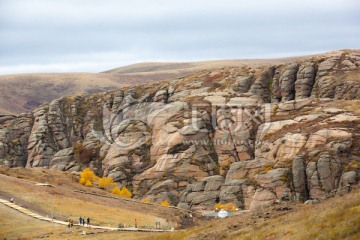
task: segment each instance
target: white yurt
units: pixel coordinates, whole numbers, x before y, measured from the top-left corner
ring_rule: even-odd
[[[221,218],[225,218],[229,216],[229,214],[226,210],[222,209],[218,212],[218,217]]]

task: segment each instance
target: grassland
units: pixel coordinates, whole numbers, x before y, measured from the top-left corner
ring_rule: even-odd
[[[258,224],[234,232],[226,236],[230,239],[291,239],[298,240],[313,239],[326,240],[349,239],[360,239],[360,191],[355,192],[341,197],[337,197],[321,204],[312,206],[306,206],[291,214]]]
[[[43,209],[50,214],[53,210],[55,214],[61,216],[66,219],[67,218],[77,219],[81,216],[91,217],[90,218],[94,224],[114,227],[121,223],[127,226],[135,224],[133,223],[136,218],[140,225],[154,225],[156,221],[159,221],[165,225],[167,220],[152,215],[125,209],[109,205],[112,203],[105,204],[109,201],[104,201],[103,204],[93,200],[93,196],[82,196],[81,194],[71,193],[62,190],[49,187],[33,186],[30,184],[19,183],[12,181],[10,182],[1,180],[0,185],[1,191],[11,195],[16,199],[20,199],[33,205],[37,208]]]
[[[0,207],[0,235],[10,239],[32,239],[39,236],[49,235],[51,239],[155,239],[163,240],[168,239],[264,239],[274,240],[285,239],[360,239],[360,190],[356,190],[351,193],[335,197],[315,205],[295,204],[291,203],[289,211],[279,211],[275,209],[265,210],[269,213],[246,213],[226,219],[203,219],[199,221],[197,226],[169,233],[134,233],[90,231],[91,235],[83,236],[79,234],[84,229],[76,228],[70,230],[65,227],[57,226],[52,233],[51,224],[30,219],[11,209]],[[0,175],[0,190],[32,205],[36,208],[41,208],[49,212],[53,205],[56,214],[77,219],[79,215],[92,217],[94,224],[114,226],[118,223],[133,224],[133,218],[137,218],[140,225],[152,224],[160,219],[166,225],[166,218],[177,213],[162,212],[152,206],[142,209],[135,203],[124,203],[94,196],[87,196],[67,190],[37,186],[31,183],[13,179]],[[48,174],[54,176],[49,182],[56,182],[63,181],[63,188],[74,188],[78,189],[79,185],[71,179],[71,174],[58,172],[53,173],[40,169],[24,170],[8,169],[7,174],[30,180],[44,180]]]
[[[4,75],[0,75],[0,114],[17,114],[26,111],[57,98],[69,95],[86,94],[105,91],[119,88],[125,86],[131,85],[132,84],[124,80],[119,82],[118,79],[115,75],[111,74],[79,73],[40,73],[38,74],[26,74]]]
[[[139,227],[155,226],[155,222],[160,222],[162,226],[177,226],[178,216],[178,210],[144,203],[111,198],[108,198],[75,192],[72,190],[80,190],[108,196],[115,196],[101,189],[84,187],[78,183],[78,177],[68,173],[57,171],[38,169],[26,169],[18,168],[14,169],[0,168],[0,173],[5,173],[13,177],[8,177],[0,174],[0,197],[7,198],[13,197],[22,205],[43,215],[49,215],[52,211],[58,219],[66,220],[67,218],[77,219],[81,216],[90,217],[93,223],[97,225],[116,227],[120,223],[126,226],[134,225],[134,221],[136,218]],[[52,187],[36,186],[34,183],[23,180],[28,180],[38,182],[47,182],[59,187]],[[15,179],[14,176],[20,179]]]
[[[105,238],[110,240],[113,239],[137,239],[146,236],[156,236],[156,234],[147,233],[125,232],[109,232],[108,234],[103,230],[86,229],[79,227],[67,228],[66,226],[58,225],[34,219],[17,211],[0,204],[0,238],[9,240],[14,239],[19,239],[23,240],[28,239],[36,239],[41,238],[58,240],[69,239],[103,239]],[[82,235],[84,230],[88,235]]]
[[[359,109],[360,104],[360,100],[336,100],[322,104],[322,106],[330,108],[337,108],[346,110],[351,112],[356,115],[360,116],[360,107]]]
[[[31,239],[40,236],[43,232],[43,235],[47,234],[52,231],[52,224],[48,223],[38,220],[36,220],[21,213],[2,204],[0,204],[0,236],[4,239]],[[58,231],[60,229],[64,226],[54,225],[54,231]]]
[[[297,210],[279,217],[271,218],[266,220],[262,219],[258,219],[255,224],[251,224],[242,226],[242,222],[244,222],[243,216],[238,216],[223,220],[216,220],[212,221],[208,224],[183,231],[162,234],[155,239],[161,240],[200,239],[216,239],[261,240],[265,239],[270,240],[289,240],[312,240],[310,239],[329,240],[347,239],[351,240],[360,239],[360,190],[354,192],[343,196],[335,197],[317,205],[306,205],[300,206]],[[148,240],[153,239],[148,236]]]

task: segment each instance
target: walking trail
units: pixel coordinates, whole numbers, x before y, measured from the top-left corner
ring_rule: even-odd
[[[53,223],[67,226],[68,224],[67,222],[54,219],[47,217],[42,216],[27,209],[17,205],[15,203],[11,203],[11,202],[0,198],[0,203],[1,203],[22,213],[36,219]],[[91,225],[87,226],[83,226],[79,224],[74,224],[74,225],[86,228],[99,229],[114,231],[128,231],[149,232],[167,232],[172,231],[174,230],[153,229],[137,228],[133,227],[125,228],[117,228],[101,226]]]

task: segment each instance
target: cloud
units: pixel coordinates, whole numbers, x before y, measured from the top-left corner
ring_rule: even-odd
[[[212,59],[276,57],[283,54],[290,55],[325,51],[344,48],[358,48],[360,40],[359,17],[360,4],[355,0],[320,0],[286,1],[282,0],[268,1],[240,1],[232,0],[214,1],[196,0],[148,1],[144,0],[120,1],[80,0],[76,1],[34,0],[21,1],[15,0],[0,0],[0,74],[25,72],[68,71],[99,71],[125,64],[141,61],[187,61]]]

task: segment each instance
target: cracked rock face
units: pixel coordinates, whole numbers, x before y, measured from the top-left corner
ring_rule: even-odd
[[[279,82],[281,91],[281,96],[283,101],[287,101],[292,100],[295,98],[295,86],[296,76],[299,67],[298,64],[294,63],[295,64],[290,64],[280,76]]]
[[[196,73],[182,78],[132,87],[94,95],[63,97],[18,116],[0,116],[0,164],[10,167],[38,167],[77,172],[89,167],[100,176],[109,176],[122,185],[130,186],[136,199],[148,198],[155,202],[168,201],[173,205],[189,209],[212,209],[216,203],[232,203],[239,208],[257,210],[276,201],[304,201],[324,198],[349,191],[358,186],[360,175],[360,118],[356,112],[360,98],[360,55],[358,51],[344,51],[281,65],[250,67],[229,67]]]
[[[296,99],[306,98],[310,97],[316,74],[316,67],[314,63],[307,63],[302,65],[301,65],[298,70],[295,83],[295,89]]]

